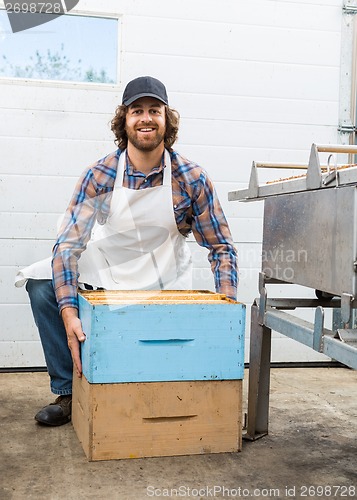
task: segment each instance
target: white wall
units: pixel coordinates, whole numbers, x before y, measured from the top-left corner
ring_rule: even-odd
[[[122,22],[120,84],[112,87],[0,80],[0,283],[0,367],[44,366],[42,351],[32,319],[26,292],[13,286],[13,279],[18,269],[48,255],[54,242],[56,221],[70,198],[76,179],[85,167],[115,148],[109,124],[126,82],[139,75],[149,74],[165,81],[172,104],[181,114],[181,129],[177,150],[204,166],[214,180],[239,250],[241,278],[239,299],[249,305],[256,295],[262,232],[262,203],[243,204],[227,201],[227,192],[247,185],[252,161],[307,162],[311,143],[337,143],[342,0],[258,0],[251,2],[240,0],[126,0],[80,0],[75,11],[120,14]],[[274,335],[273,360],[293,360],[322,359],[319,355],[285,338]],[[214,288],[204,251],[191,242],[196,265],[195,284],[197,288]]]

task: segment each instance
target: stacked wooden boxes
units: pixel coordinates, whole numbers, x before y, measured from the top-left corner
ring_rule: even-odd
[[[96,460],[240,451],[241,445],[242,385],[244,362],[245,305],[227,299],[224,295],[203,291],[97,291],[83,293],[79,296],[81,321],[87,339],[82,345],[83,377],[79,378],[74,375],[72,419],[74,428],[89,460]]]

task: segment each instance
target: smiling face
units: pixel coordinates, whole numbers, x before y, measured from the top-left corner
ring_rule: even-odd
[[[154,98],[148,97],[144,97],[133,102],[128,108],[125,128],[129,143],[137,149],[145,152],[153,151],[157,148],[163,148],[166,127],[165,110],[165,105],[160,101]]]

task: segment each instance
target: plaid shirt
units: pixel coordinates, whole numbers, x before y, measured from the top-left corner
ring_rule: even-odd
[[[171,151],[173,205],[176,222],[180,233],[186,236],[192,231],[198,244],[209,250],[208,257],[214,277],[216,291],[225,294],[231,298],[236,299],[238,279],[237,254],[227,222],[211,181],[206,173],[202,168],[182,157],[176,151]],[[91,231],[96,220],[101,224],[105,223],[108,214],[118,166],[118,162],[121,151],[117,150],[97,162],[83,173],[78,182],[62,223],[53,251],[52,267],[54,288],[60,310],[66,307],[78,307],[77,291],[78,283],[78,260],[91,236]],[[164,155],[161,165],[155,168],[147,175],[137,171],[127,162],[122,186],[132,189],[142,189],[162,185],[164,162]]]

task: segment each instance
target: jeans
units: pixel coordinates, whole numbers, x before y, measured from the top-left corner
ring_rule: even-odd
[[[68,347],[66,333],[62,319],[60,315],[53,287],[51,280],[39,280],[29,279],[26,285],[26,289],[29,295],[32,310],[35,322],[39,331],[41,341],[50,378],[50,383],[51,391],[57,395],[68,395],[72,393],[72,385],[73,363],[70,351]]]

